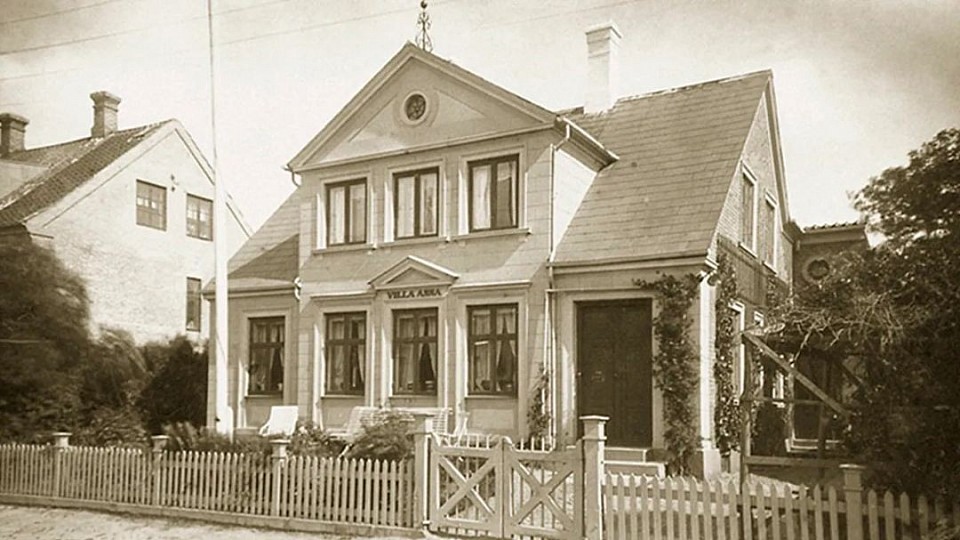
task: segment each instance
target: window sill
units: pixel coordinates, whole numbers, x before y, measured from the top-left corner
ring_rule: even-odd
[[[494,400],[516,400],[518,399],[517,395],[513,394],[468,394],[464,399],[471,400],[485,401]]]
[[[283,393],[271,393],[269,394],[248,394],[244,397],[247,399],[261,400],[276,399],[283,399]]]
[[[379,247],[388,248],[398,246],[432,244],[436,244],[440,245],[449,242],[449,238],[442,236],[427,236],[423,237],[416,237],[397,239],[387,242],[382,243]]]
[[[747,245],[742,242],[738,242],[738,245],[741,249],[749,254],[755,258],[757,258],[757,254],[754,249]]]
[[[518,228],[500,229],[471,232],[466,234],[456,235],[449,238],[453,241],[461,242],[466,240],[496,237],[523,236],[527,236],[531,234],[530,228],[523,227],[525,228]]]
[[[775,274],[779,273],[778,272],[775,266],[774,266],[768,262],[764,261],[762,265]]]
[[[366,395],[362,394],[325,394],[321,396],[321,399],[350,400],[363,400]]]
[[[377,249],[377,245],[370,243],[364,243],[362,244],[350,244],[330,246],[323,248],[314,249],[313,254],[322,255],[320,254],[343,252],[370,251]]]
[[[207,242],[213,242],[213,238],[206,238],[187,234],[186,237]]]

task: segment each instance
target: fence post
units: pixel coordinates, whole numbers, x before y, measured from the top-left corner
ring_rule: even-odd
[[[52,434],[53,440],[53,445],[52,449],[53,455],[53,482],[51,488],[51,496],[56,497],[60,497],[63,492],[62,484],[63,480],[62,476],[63,460],[62,454],[69,446],[69,439],[72,434],[68,432],[55,432]]]
[[[843,473],[843,485],[846,515],[847,540],[860,540],[864,539],[863,532],[862,482],[862,477],[865,467],[854,464],[841,464],[840,467]]]
[[[153,506],[161,506],[161,462],[164,449],[170,437],[165,435],[156,435],[151,437],[152,447],[151,478],[152,476],[152,489],[151,502]]]
[[[584,487],[583,492],[583,532],[586,540],[602,540],[603,532],[603,491],[602,484],[605,466],[604,460],[605,442],[605,424],[610,418],[605,416],[590,415],[579,417],[583,424],[583,436],[582,440],[584,465],[583,472]]]
[[[429,449],[430,437],[433,430],[433,416],[426,412],[417,411],[412,413],[414,417],[414,424],[411,430],[414,440],[414,478],[413,503],[414,513],[413,517],[414,523],[426,527],[429,521],[429,508],[427,502],[429,498]]]
[[[271,516],[280,516],[281,480],[281,476],[287,457],[287,447],[291,441],[284,439],[276,439],[270,441],[272,449],[271,459],[272,469],[272,485]]]

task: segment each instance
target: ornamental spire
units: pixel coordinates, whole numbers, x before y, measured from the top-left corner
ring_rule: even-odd
[[[421,0],[420,4],[421,10],[417,20],[418,32],[415,39],[415,44],[427,52],[432,52],[433,46],[431,39],[428,33],[431,24],[429,15],[427,11],[428,4],[426,0]]]

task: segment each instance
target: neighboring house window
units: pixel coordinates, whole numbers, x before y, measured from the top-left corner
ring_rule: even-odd
[[[469,328],[468,342],[469,350],[469,386],[471,394],[515,394],[517,385],[518,357],[517,304],[505,305],[477,306],[468,308]]]
[[[137,190],[136,200],[137,208],[137,224],[159,229],[166,230],[166,188],[138,180],[136,184]]]
[[[438,317],[438,309],[403,310],[394,311],[394,390],[396,394],[436,394],[438,350],[437,333]]]
[[[437,235],[438,209],[438,168],[408,173],[402,173],[395,175],[394,195],[395,227],[397,239]]]
[[[741,225],[740,236],[742,244],[751,250],[755,249],[756,183],[747,173],[743,173],[741,180]]]
[[[188,277],[186,281],[187,285],[186,300],[186,331],[199,331],[201,328],[201,280],[196,278],[190,278]]]
[[[495,229],[513,228],[518,227],[519,156],[510,156],[471,162],[469,166],[469,188],[470,198],[469,203],[470,231],[476,231]]]
[[[327,218],[327,242],[328,246],[348,244],[366,243],[366,181],[361,179],[331,184],[328,184],[326,190]]]
[[[284,344],[285,324],[284,317],[250,318],[250,336],[249,345],[250,349],[248,394],[282,394],[284,371]]]
[[[325,354],[326,352],[326,390],[328,394],[353,394],[362,395],[364,391],[365,369],[365,338],[366,334],[365,313],[346,313],[330,314],[326,316],[327,326]]]
[[[762,251],[763,261],[770,266],[775,268],[776,246],[776,237],[777,231],[776,222],[777,218],[775,205],[769,200],[765,200],[763,207],[763,216],[762,221],[764,225],[763,234],[764,232]]]
[[[212,220],[213,208],[212,201],[192,195],[187,196],[186,228],[188,236],[209,240],[213,238],[213,227]]]

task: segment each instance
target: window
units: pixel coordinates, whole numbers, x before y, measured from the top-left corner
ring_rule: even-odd
[[[469,328],[468,341],[469,345],[469,388],[471,394],[503,394],[514,395],[517,387],[516,381],[518,368],[517,317],[517,305],[508,305],[478,306],[468,308]]]
[[[742,244],[751,250],[755,249],[755,195],[756,187],[755,182],[747,173],[743,173],[741,181],[741,225],[740,236]]]
[[[365,368],[365,338],[366,334],[365,313],[344,313],[327,315],[326,345],[325,349],[326,359],[326,389],[328,394],[353,394],[360,395],[364,394]]]
[[[437,352],[438,352],[437,337],[438,311],[433,309],[403,310],[394,311],[394,390],[396,394],[435,394],[436,388]]]
[[[366,181],[361,179],[327,185],[326,192],[327,218],[327,243],[330,246],[336,245],[366,243]]]
[[[738,397],[742,394],[745,386],[745,347],[742,341],[742,335],[745,325],[744,308],[742,304],[737,303],[730,306],[734,320],[736,336],[734,351],[734,363],[736,390]]]
[[[777,232],[776,221],[776,208],[770,200],[765,200],[762,221],[763,225],[762,252],[763,261],[772,267],[775,267],[776,247],[776,236]]]
[[[517,155],[477,161],[469,163],[469,188],[470,198],[469,202],[470,230],[475,231],[494,229],[514,228],[518,226],[518,181],[519,159]]]
[[[136,185],[137,189],[136,201],[137,207],[137,224],[163,230],[166,228],[166,188],[138,180]]]
[[[186,283],[186,331],[199,331],[201,328],[201,280],[196,278],[187,278]]]
[[[270,317],[250,319],[250,348],[248,394],[282,394],[284,371],[284,341],[285,325],[283,317]]]
[[[438,209],[438,169],[431,169],[422,171],[396,174],[394,178],[394,190],[395,230],[397,239],[431,236],[437,235]]]
[[[212,201],[199,197],[191,195],[187,195],[186,227],[187,235],[193,237],[202,239],[211,240],[213,231],[212,218],[213,210]]]

